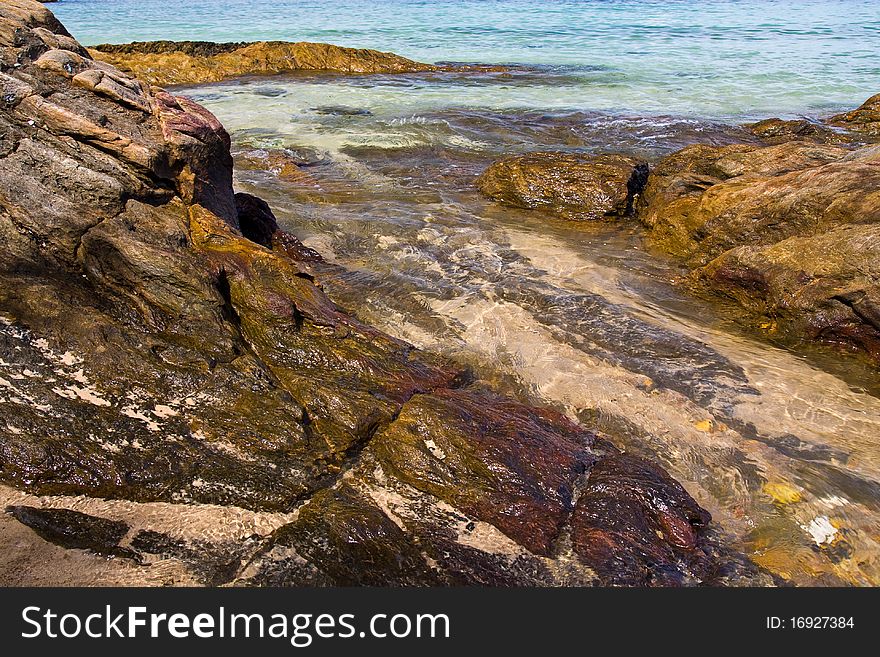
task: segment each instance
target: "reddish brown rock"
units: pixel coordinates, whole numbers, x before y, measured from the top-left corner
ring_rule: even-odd
[[[699,507],[682,487],[665,474],[642,460],[625,454],[604,459],[591,469],[589,478],[579,498],[571,519],[572,540],[575,552],[611,583],[639,581],[643,585],[679,585],[687,582],[685,573],[708,557],[698,549],[700,531],[710,520],[709,514]]]
[[[388,471],[418,489],[432,494],[479,518],[490,522],[536,554],[549,555],[571,507],[576,480],[587,472],[598,457],[591,450],[595,437],[554,412],[538,411],[488,393],[440,391],[434,395],[413,397],[403,408],[397,420],[374,441],[372,449]]]

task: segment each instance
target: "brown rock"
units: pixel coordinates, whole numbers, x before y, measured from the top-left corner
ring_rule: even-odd
[[[310,174],[303,170],[299,160],[283,149],[255,149],[244,152],[237,157],[236,166],[237,170],[262,170],[269,171],[283,181],[318,187],[318,183]]]
[[[877,358],[880,353],[880,256],[880,224],[840,226],[816,235],[791,237],[767,246],[741,246],[727,251],[697,272],[715,289],[729,295],[760,316],[769,317],[787,331],[813,339],[861,349]]]
[[[104,44],[90,49],[91,55],[96,59],[110,64],[152,85],[163,86],[206,83],[250,75],[268,75],[301,71],[328,71],[352,74],[383,73],[408,73],[436,70],[434,66],[413,61],[394,54],[364,49],[346,48],[328,44],[301,42],[293,43],[281,42],[231,43],[157,41],[118,45]]]
[[[573,549],[610,583],[639,581],[641,585],[678,585],[686,583],[685,574],[707,556],[697,549],[697,536],[701,528],[710,521],[709,514],[696,505],[683,488],[666,475],[636,457],[622,455],[604,459],[591,470],[589,479],[579,498],[571,519]]]
[[[826,223],[835,220],[826,210],[841,209],[849,202],[849,217],[861,202],[858,192],[858,178],[864,166],[849,163],[836,166],[835,162],[844,158],[849,152],[840,147],[788,141],[777,146],[763,147],[740,145],[717,147],[699,145],[688,147],[662,160],[653,170],[641,198],[639,213],[640,220],[653,229],[652,236],[672,252],[698,264],[714,257],[726,249],[753,240],[767,243],[809,224]],[[791,194],[799,195],[796,202]]]
[[[39,3],[15,0],[0,5],[0,58],[19,64],[0,74],[4,103],[0,108],[0,348],[0,479],[4,485],[39,494],[207,505],[207,517],[221,507],[298,513],[269,538],[234,538],[208,547],[143,530],[123,549],[126,557],[166,552],[182,563],[202,560],[201,582],[348,584],[559,584],[571,581],[636,584],[652,581],[707,581],[726,552],[690,521],[696,505],[656,467],[616,460],[606,480],[620,483],[601,499],[635,517],[655,518],[654,524],[628,522],[627,539],[645,547],[628,560],[627,570],[600,569],[604,558],[589,550],[561,555],[582,480],[607,459],[618,459],[617,450],[561,416],[476,389],[465,371],[365,325],[336,306],[319,285],[330,266],[281,229],[265,202],[233,191],[229,136],[214,116],[193,102],[147,85],[75,48],[62,47],[66,32]],[[18,516],[60,542],[116,553],[124,527],[95,515],[25,512]],[[715,555],[708,561],[655,562],[668,546]],[[626,477],[648,481],[651,494],[633,499]],[[657,516],[661,504],[689,512]]]
[[[663,160],[652,172],[638,213],[657,243],[695,267],[694,279],[702,286],[734,298],[754,313],[758,324],[772,326],[794,337],[833,343],[865,352],[873,358],[880,358],[876,309],[878,271],[876,255],[877,228],[880,223],[880,152],[875,146],[851,151],[834,146],[792,141],[773,146],[689,147]]]
[[[404,406],[396,422],[379,436],[373,445],[377,457],[387,470],[414,487],[434,495],[477,517],[489,521],[535,554],[548,555],[571,508],[575,483],[598,459],[591,449],[595,438],[560,415],[549,411],[540,412],[488,393],[443,391],[429,396],[415,396]]]
[[[777,118],[771,118],[743,126],[753,134],[769,144],[778,144],[794,140],[804,140],[819,143],[845,143],[849,140],[846,134],[832,129],[819,123],[805,119],[785,120]]]
[[[880,137],[880,93],[868,99],[861,107],[852,111],[837,115],[828,120],[829,124],[842,127],[848,130],[859,133],[872,138]]]
[[[623,216],[631,212],[634,202],[646,182],[648,171],[647,165],[626,157],[615,155],[590,155],[555,152],[541,152],[508,158],[492,164],[476,182],[481,192],[495,201],[515,207],[546,210],[568,219],[591,220]]]

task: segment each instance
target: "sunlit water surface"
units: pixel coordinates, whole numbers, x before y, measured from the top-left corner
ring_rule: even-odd
[[[540,65],[556,77],[550,85],[536,80],[529,90],[511,96],[477,88],[457,98],[456,102],[486,105],[531,103],[535,106],[686,113],[704,116],[778,113],[793,114],[825,111],[859,102],[876,91],[880,70],[880,5],[874,0],[555,0],[385,0],[342,0],[335,2],[288,0],[63,0],[51,7],[83,44],[162,39],[232,41],[261,40],[309,40],[388,50],[426,62],[451,61]]]

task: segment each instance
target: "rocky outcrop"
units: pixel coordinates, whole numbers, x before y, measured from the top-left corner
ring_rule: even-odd
[[[775,332],[841,345],[880,360],[880,216],[880,150],[873,146],[851,151],[834,146],[795,141],[773,146],[691,146],[664,159],[653,169],[639,208],[639,219],[650,228],[654,241],[692,266],[694,283],[736,299],[757,316],[757,323]]]
[[[780,233],[796,229],[796,224],[811,222],[811,217],[792,209],[786,222],[778,222],[767,207],[777,196],[781,205],[786,192],[785,183],[802,172],[835,162],[848,154],[844,148],[800,142],[789,142],[774,146],[735,145],[720,147],[701,145],[690,146],[665,158],[652,168],[650,178],[639,202],[639,219],[652,229],[652,237],[670,251],[696,265],[702,264],[729,248],[755,239],[772,240],[774,230]],[[775,182],[767,195],[762,195],[757,184]],[[815,195],[831,203],[830,190],[816,191]],[[804,180],[800,188],[807,193],[812,189],[812,181]],[[728,212],[729,207],[741,201],[751,200],[737,207],[738,212]],[[816,221],[821,213],[819,209],[811,215]]]
[[[149,84],[163,86],[216,82],[231,78],[252,75],[267,75],[305,71],[327,71],[352,74],[381,73],[407,73],[437,70],[434,66],[413,61],[394,54],[365,49],[348,48],[327,44],[303,42],[292,43],[286,42],[226,43],[155,41],[117,45],[107,44],[94,47],[89,51],[95,59],[111,64],[123,71]]]
[[[631,213],[634,201],[644,186],[648,173],[647,164],[620,155],[593,155],[557,152],[538,152],[504,159],[491,165],[477,180],[477,186],[484,195],[496,201],[513,207],[544,210],[568,219],[591,220],[624,216]]]
[[[863,135],[872,138],[880,138],[880,93],[868,99],[861,107],[852,111],[837,115],[829,119],[829,123]]]
[[[255,196],[233,193],[229,135],[208,111],[91,58],[39,2],[8,0],[0,8],[2,110],[0,118],[0,366],[0,479],[3,487],[43,496],[44,504],[18,503],[9,512],[50,541],[121,556],[135,565],[158,553],[170,555],[202,583],[281,584],[682,584],[719,582],[733,568],[765,581],[709,536],[707,514],[656,465],[620,453],[605,439],[555,412],[530,407],[491,392],[455,365],[393,339],[340,310],[323,292],[319,280],[331,267],[278,226],[268,206]],[[69,498],[123,500],[148,505],[137,531],[121,521],[55,507]],[[161,528],[193,516],[195,506],[204,532],[184,542]],[[235,533],[219,546],[206,538],[247,521],[260,531]]]
[[[783,120],[778,118],[770,118],[744,126],[748,131],[769,144],[777,144],[794,140],[805,140],[820,143],[845,143],[851,140],[850,136],[841,130],[835,130],[819,122],[806,119]]]

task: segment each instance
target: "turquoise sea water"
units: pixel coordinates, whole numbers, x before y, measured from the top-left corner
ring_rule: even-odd
[[[579,1],[469,0],[459,2],[430,0],[303,2],[293,0],[63,0],[51,7],[78,39],[87,44],[159,39],[234,41],[268,39],[325,41],[342,45],[390,50],[418,60],[522,64],[536,67],[537,78],[499,95],[497,85],[445,86],[454,103],[490,107],[540,107],[684,114],[718,118],[775,115],[818,114],[856,105],[880,89],[880,2],[873,0],[706,0],[699,2],[668,0],[583,0]]]

